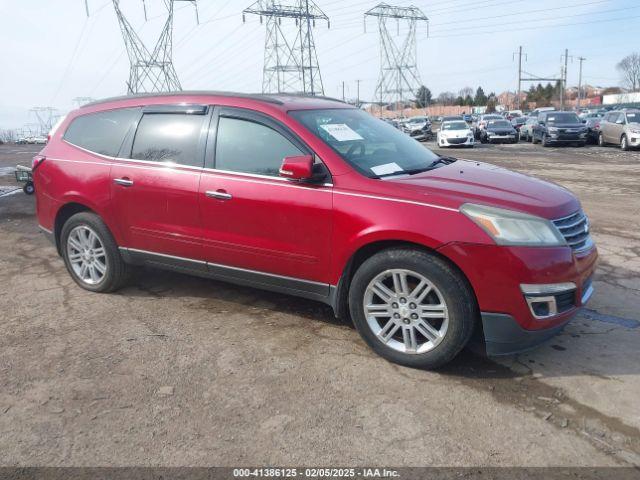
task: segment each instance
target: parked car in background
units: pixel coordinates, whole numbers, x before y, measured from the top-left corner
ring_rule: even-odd
[[[554,144],[572,144],[576,146],[585,146],[587,139],[587,128],[574,112],[552,111],[542,112],[538,117],[538,124],[533,127],[532,143],[540,143],[545,147]]]
[[[457,120],[455,121],[447,121],[442,123],[439,130],[437,132],[436,139],[438,147],[467,147],[472,148],[475,142],[473,133],[467,122]]]
[[[538,122],[538,116],[528,116],[525,123],[520,126],[519,133],[519,139],[523,141],[532,142],[533,128]]]
[[[431,122],[427,116],[416,116],[410,118],[404,122],[403,127],[403,131],[408,134],[413,136],[414,132],[417,136],[417,134],[425,129],[426,126],[430,131],[431,127]]]
[[[604,116],[604,113],[600,112],[595,112],[591,113],[586,113],[579,116],[584,123],[587,130],[587,143],[598,143],[599,139],[601,122]]]
[[[487,120],[485,128],[481,132],[480,137],[481,143],[518,143],[518,134],[516,130],[508,120],[504,119]]]
[[[520,130],[522,126],[526,123],[527,119],[528,118],[523,116],[520,116],[512,118],[511,123],[511,124],[518,133],[520,136]]]
[[[463,120],[469,124],[472,123],[473,119],[472,115],[466,114],[464,115],[463,116]]]
[[[539,114],[545,112],[549,112],[556,111],[555,107],[539,107],[541,108],[537,108],[532,111],[531,114],[535,116],[539,116]]]
[[[441,121],[443,122],[452,121],[464,121],[463,116],[461,115],[457,115],[453,116],[443,116]]]
[[[600,122],[599,145],[603,146],[607,144],[612,144],[619,145],[622,150],[626,151],[631,149],[640,147],[640,110],[629,110],[614,111],[607,113]]]
[[[477,122],[474,127],[474,134],[476,139],[480,139],[482,132],[486,126],[488,121],[493,120],[504,120],[504,117],[498,114],[485,114],[479,116]]]
[[[43,136],[35,136],[37,137],[33,137],[33,144],[37,144],[42,145],[47,143],[47,137]]]
[[[366,343],[385,359],[414,368],[436,368],[454,359],[476,332],[490,355],[511,353],[530,348],[558,333],[591,297],[597,251],[589,233],[589,223],[576,197],[560,186],[484,164],[437,155],[390,126],[355,107],[327,99],[280,94],[263,95],[174,92],[162,95],[132,95],[88,104],[70,113],[32,163],[36,197],[37,222],[57,249],[38,249],[43,261],[52,262],[51,253],[57,250],[74,282],[87,291],[108,293],[125,285],[131,265],[147,265],[303,297],[331,305],[337,317],[349,317]],[[352,349],[348,342],[337,342],[335,348]]]

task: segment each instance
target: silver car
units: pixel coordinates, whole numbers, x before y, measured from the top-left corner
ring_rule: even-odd
[[[640,147],[640,110],[624,110],[608,112],[600,122],[600,131],[598,139],[598,145],[603,146],[610,144],[618,145],[625,151]]]
[[[538,122],[538,118],[536,114],[535,116],[531,116],[527,118],[527,120],[524,125],[521,126],[519,131],[520,135],[520,140],[524,141],[531,142],[533,137],[533,133],[532,129]]]

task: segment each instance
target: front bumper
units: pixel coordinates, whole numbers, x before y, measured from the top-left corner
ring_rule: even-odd
[[[438,145],[441,147],[450,147],[473,146],[475,143],[475,138],[466,136],[468,137],[450,138],[439,137],[438,141]]]
[[[490,143],[516,142],[517,135],[487,135],[486,139]]]
[[[567,247],[513,247],[457,243],[452,243],[440,248],[438,252],[446,256],[462,270],[474,290],[482,316],[482,325],[486,350],[489,355],[504,355],[532,348],[558,333],[588,301],[593,292],[591,279],[595,270],[598,255],[595,247],[585,252],[576,253]],[[522,285],[539,285],[566,283],[573,283],[575,287],[571,305],[550,316],[536,317],[522,290]]]

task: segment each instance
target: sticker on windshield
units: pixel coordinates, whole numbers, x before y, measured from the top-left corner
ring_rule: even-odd
[[[382,175],[386,175],[394,173],[403,171],[403,168],[394,162],[390,163],[372,167],[371,168],[372,172],[378,176]]]
[[[323,129],[328,133],[335,139],[341,142],[360,140],[364,139],[358,133],[351,129],[348,125],[344,124],[325,124],[319,126]]]

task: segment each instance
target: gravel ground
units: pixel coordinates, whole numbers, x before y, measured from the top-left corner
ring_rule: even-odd
[[[351,326],[336,320],[328,308],[315,302],[149,269],[140,269],[127,288],[108,296],[81,291],[71,280],[54,249],[39,232],[34,214],[34,197],[0,192],[0,323],[0,466],[242,465],[537,466],[640,466],[640,227],[640,153],[625,153],[613,148],[548,148],[518,144],[446,152],[451,155],[490,162],[559,183],[578,194],[590,218],[601,255],[593,301],[560,336],[533,352],[499,360],[484,359],[465,351],[452,365],[436,373],[397,367],[372,354]],[[16,186],[9,167],[28,163],[37,147],[0,145],[0,186]]]

